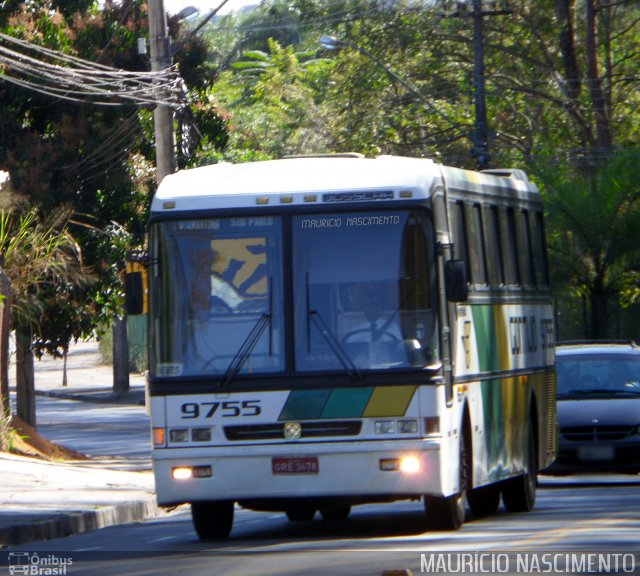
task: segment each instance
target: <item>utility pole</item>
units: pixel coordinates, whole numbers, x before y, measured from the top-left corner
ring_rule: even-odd
[[[473,32],[474,54],[474,93],[475,115],[474,150],[474,155],[477,160],[479,169],[484,169],[488,167],[490,159],[488,145],[488,133],[486,113],[486,103],[484,57],[483,13],[482,8],[482,0],[473,0]]]
[[[171,107],[164,104],[157,104],[154,113],[154,124],[156,148],[157,181],[158,185],[166,175],[174,173],[177,167],[176,154],[176,146],[173,119],[173,113]],[[170,67],[172,62],[171,55],[170,39],[168,35],[166,14],[163,0],[148,0],[149,18],[150,50],[151,70],[155,72],[163,70]],[[159,90],[157,96],[160,101],[166,100],[166,95],[163,90]]]
[[[154,127],[156,150],[156,180],[159,185],[164,177],[175,172],[177,166],[173,114],[171,107],[161,103],[168,101],[168,96],[163,88],[157,86],[155,95],[158,102],[154,110]],[[172,58],[167,26],[166,14],[163,0],[148,0],[149,20],[149,42],[151,65],[151,71],[158,72],[171,67]],[[112,329],[113,341],[113,393],[123,394],[129,392],[130,388],[129,367],[129,345],[127,331],[127,316],[116,318]]]
[[[473,0],[471,15],[473,23],[474,69],[474,89],[475,123],[473,142],[473,153],[477,160],[479,170],[488,168],[490,163],[490,156],[488,140],[488,129],[486,107],[485,74],[484,59],[484,41],[483,20],[485,16],[509,15],[511,10],[483,10],[482,0]],[[451,15],[454,17],[465,17],[468,13],[465,3],[458,3],[458,10]]]

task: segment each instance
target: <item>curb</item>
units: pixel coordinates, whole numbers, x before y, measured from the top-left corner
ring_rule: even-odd
[[[92,403],[131,405],[145,406],[145,394],[144,390],[133,390],[127,393],[99,392],[88,392],[90,393],[41,390],[36,390],[35,395],[66,400],[82,401]]]
[[[7,546],[28,543],[43,540],[60,538],[110,526],[139,522],[158,515],[159,510],[154,496],[142,500],[111,506],[105,506],[95,510],[64,513],[36,522],[19,524],[7,527],[0,527],[0,546]]]

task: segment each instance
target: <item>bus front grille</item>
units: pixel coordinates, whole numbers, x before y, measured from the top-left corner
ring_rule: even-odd
[[[300,439],[313,438],[355,436],[359,435],[361,430],[362,425],[361,421],[314,421],[312,422],[302,422]],[[285,439],[284,431],[285,423],[275,423],[273,424],[239,425],[228,426],[224,427],[224,432],[228,441],[249,441],[272,440],[281,440]]]

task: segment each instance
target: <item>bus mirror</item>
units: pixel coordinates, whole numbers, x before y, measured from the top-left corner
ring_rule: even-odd
[[[445,265],[445,280],[447,296],[448,300],[452,302],[463,302],[467,300],[468,296],[468,283],[466,265],[465,260],[448,260]]]
[[[143,274],[139,271],[129,272],[125,274],[125,309],[127,314],[132,316],[142,314],[144,311],[144,297]]]
[[[142,250],[130,250],[126,252],[125,263],[125,310],[128,315],[133,316],[147,313],[147,270],[148,256],[146,252]]]

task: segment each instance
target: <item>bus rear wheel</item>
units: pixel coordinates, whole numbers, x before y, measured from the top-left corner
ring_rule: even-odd
[[[499,507],[500,501],[500,488],[496,485],[490,485],[472,489],[468,495],[468,501],[470,509],[474,516],[479,517],[483,517],[492,515],[496,513]]]
[[[231,501],[216,501],[214,502],[195,502],[191,504],[192,519],[194,527],[199,538],[203,540],[228,539],[232,528],[234,511],[234,503]]]
[[[320,508],[320,513],[324,521],[331,522],[338,522],[346,520],[350,513],[352,507],[348,504],[334,504],[332,505],[328,505]]]

